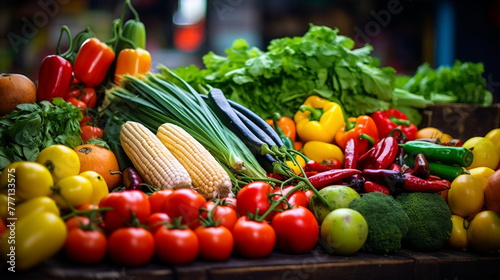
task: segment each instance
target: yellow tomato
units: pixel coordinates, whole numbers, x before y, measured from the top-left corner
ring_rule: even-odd
[[[62,145],[52,145],[42,150],[37,157],[36,161],[42,164],[48,168],[51,173],[53,177],[54,183],[56,183],[60,180],[65,177],[76,175],[80,174],[80,163],[79,158],[76,152],[72,149],[66,146]]]
[[[468,246],[467,231],[469,224],[469,222],[463,218],[457,215],[452,215],[451,218],[453,226],[451,234],[449,238],[446,242],[446,245],[451,248],[459,250],[465,250]]]
[[[11,181],[15,183],[15,195],[21,199],[26,200],[41,196],[47,196],[51,194],[51,188],[53,185],[53,179],[48,169],[40,163],[24,161],[19,163],[16,167],[15,170],[9,178]],[[10,183],[9,188],[10,190]]]
[[[468,239],[469,247],[480,252],[486,252],[500,250],[500,215],[490,210],[479,212],[470,223],[468,230]]]
[[[105,180],[104,179],[101,175],[94,171],[86,171],[79,174],[79,175],[86,178],[91,182],[93,191],[90,203],[92,204],[96,204],[98,205],[101,199],[109,193],[108,187]]]
[[[67,209],[69,208],[68,203],[77,208],[83,204],[90,203],[92,198],[93,191],[93,187],[91,182],[87,178],[77,175],[65,177],[60,180],[55,186],[55,191],[53,195],[53,198],[60,207]]]
[[[483,186],[483,190],[485,189],[488,184],[488,180],[491,175],[496,171],[488,167],[476,167],[469,170],[470,174],[471,175],[480,181],[482,186]]]
[[[338,146],[334,144],[329,143],[320,141],[308,141],[303,146],[303,152],[306,157],[319,163],[323,163],[323,160],[332,159],[339,159],[343,164],[344,158],[342,149]]]
[[[455,178],[451,184],[450,188],[447,195],[447,202],[452,213],[468,220],[472,219],[475,215],[481,211],[484,201],[484,192],[480,181],[474,177],[468,174],[462,174]]]
[[[9,261],[10,255],[15,254],[15,263],[16,269],[23,270],[31,268],[54,255],[62,248],[65,242],[67,234],[67,230],[64,221],[56,214],[49,212],[34,212],[17,221],[15,231],[15,246],[12,242],[13,239],[8,238],[6,233],[0,242],[0,251],[5,258]]]
[[[295,174],[299,175],[301,174],[301,170],[300,170],[299,166],[298,166],[292,161],[286,161],[286,164],[291,168],[292,168]],[[300,156],[297,155],[296,158],[299,165],[303,168],[305,167],[306,163],[304,159]]]
[[[9,173],[12,173],[15,169],[20,163],[21,162],[13,162],[3,169],[2,173],[0,175],[0,189],[7,189],[9,181]],[[12,177],[11,175],[10,177]]]
[[[46,196],[40,196],[42,197],[37,197],[26,201],[20,204],[16,205],[15,214],[17,219],[21,219],[26,216],[32,213],[37,212],[50,212],[60,216],[60,212],[54,200]]]
[[[0,219],[1,219],[5,221],[8,216],[9,218],[8,209],[8,197],[7,195],[2,193],[1,195],[0,193]]]
[[[484,137],[490,140],[494,143],[500,153],[500,128],[495,128],[488,132]]]
[[[488,167],[492,169],[496,169],[500,159],[500,154],[494,143],[490,140],[486,138],[482,137],[472,137],[463,143],[463,147],[469,148],[473,148],[472,153],[473,151],[474,158],[472,164],[466,168],[471,169],[477,167]]]

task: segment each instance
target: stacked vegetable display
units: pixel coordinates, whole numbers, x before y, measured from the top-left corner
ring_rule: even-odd
[[[10,231],[4,223],[9,218],[16,217],[16,269],[30,269],[58,253],[77,263],[94,264],[109,261],[116,265],[143,266],[155,259],[169,265],[189,264],[197,259],[224,261],[234,255],[247,258],[266,258],[275,250],[292,254],[308,253],[318,244],[329,253],[337,255],[354,255],[359,251],[376,254],[394,254],[403,249],[432,252],[445,248],[497,254],[500,246],[500,129],[462,142],[433,128],[418,129],[405,113],[393,107],[397,94],[423,101],[409,92],[411,85],[395,90],[395,72],[388,68],[378,68],[377,60],[369,56],[370,46],[353,50],[353,41],[328,28],[315,26],[302,38],[286,38],[274,41],[266,53],[247,47],[242,40],[236,41],[227,60],[244,62],[246,69],[210,53],[206,58],[207,70],[198,71],[192,67],[173,70],[163,66],[150,73],[151,58],[145,49],[143,26],[135,12],[133,19],[123,23],[124,15],[113,23],[114,37],[103,44],[87,29],[77,34],[66,53],[49,56],[42,61],[37,89],[38,103],[22,103],[0,120],[0,167],[1,233],[0,250],[4,258],[11,252]],[[109,58],[94,74],[84,64],[99,58]],[[251,105],[247,95],[237,92],[262,92]],[[96,127],[100,134],[85,134],[87,126]],[[187,71],[197,72],[194,80],[183,79]],[[229,78],[243,86],[239,89],[229,82]],[[284,84],[301,92],[285,91]],[[123,9],[134,9],[127,0]],[[303,62],[295,60],[298,52]]]

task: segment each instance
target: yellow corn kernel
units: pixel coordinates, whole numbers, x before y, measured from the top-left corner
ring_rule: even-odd
[[[191,188],[191,179],[188,172],[183,166],[160,141],[157,136],[140,123],[128,121],[121,127],[120,140],[124,150],[127,155],[131,160],[134,166],[145,182],[153,187],[174,189],[185,188]]]
[[[226,171],[221,165],[213,156],[202,144],[180,127],[174,124],[166,123],[158,128],[157,136],[165,146],[186,169],[192,180],[193,187],[207,199],[227,197],[232,188],[232,183],[230,178]]]

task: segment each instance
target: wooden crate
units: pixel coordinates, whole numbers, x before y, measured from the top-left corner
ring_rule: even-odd
[[[488,107],[484,107],[462,104],[437,104],[422,110],[423,118],[419,128],[430,127],[434,127],[439,129],[455,138],[465,141],[472,137],[479,136],[483,137],[491,130],[495,128],[500,128],[500,104],[494,104]]]

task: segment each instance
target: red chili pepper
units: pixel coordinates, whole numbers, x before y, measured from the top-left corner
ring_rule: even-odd
[[[90,38],[84,42],[76,56],[74,63],[73,71],[76,79],[83,83],[88,87],[96,87],[101,84],[106,76],[108,69],[114,60],[115,56],[113,49],[96,38]]]
[[[358,165],[359,169],[384,169],[389,167],[395,160],[398,153],[399,148],[397,140],[393,136],[389,136],[382,139],[373,147],[366,153],[359,158]]]
[[[388,136],[394,128],[399,128],[406,136],[410,140],[415,140],[418,130],[416,126],[410,122],[405,114],[397,109],[392,108],[386,111],[377,111],[371,114],[372,118],[376,124],[379,133],[379,137],[383,138]]]
[[[313,160],[309,160],[306,164],[304,168],[304,171],[309,172],[309,171],[313,171],[322,172],[334,169],[338,169],[341,167],[340,161],[331,161],[332,164],[330,165],[322,164],[317,162]]]
[[[400,165],[396,163],[392,163],[389,167],[389,168],[387,169],[396,171],[398,172],[402,172],[402,169]]]
[[[344,179],[351,176],[355,174],[359,174],[363,173],[359,170],[355,169],[333,169],[331,170],[319,173],[308,178],[310,182],[315,188],[319,189],[325,186]]]
[[[123,172],[123,184],[126,190],[141,190],[142,186],[140,185],[143,184],[143,180],[137,171],[132,167],[127,167]]]
[[[450,188],[451,184],[449,180],[426,180],[413,175],[408,174],[404,174],[404,181],[403,188],[408,191],[419,192],[438,192],[443,191]]]
[[[366,193],[373,192],[379,192],[383,193],[387,195],[390,195],[390,192],[388,188],[377,183],[370,181],[365,181],[364,184],[364,190]]]
[[[429,165],[424,155],[420,153],[415,157],[413,170],[412,175],[414,175],[423,179],[428,179],[431,173],[430,170]]]
[[[346,146],[344,152],[344,168],[349,168],[353,169],[357,168],[358,157],[359,157],[356,143],[356,139],[351,138],[347,141]]]

